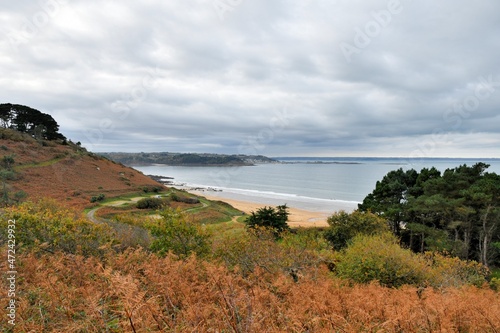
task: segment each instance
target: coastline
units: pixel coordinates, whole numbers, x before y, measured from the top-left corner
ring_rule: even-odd
[[[344,210],[351,211],[353,207],[339,205],[338,209],[330,212],[310,210],[299,208],[292,204],[287,203],[290,215],[288,223],[290,227],[328,227],[327,218],[333,214],[336,211]],[[259,203],[259,201],[247,198],[241,199],[232,197],[226,192],[209,192],[202,190],[188,190],[189,193],[204,197],[209,200],[220,201],[226,202],[235,208],[249,215],[252,211],[256,211],[265,206],[274,206],[279,205],[272,202],[263,203],[261,199]]]

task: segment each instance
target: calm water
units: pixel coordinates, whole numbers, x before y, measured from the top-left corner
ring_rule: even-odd
[[[290,206],[310,210],[329,212],[340,209],[353,210],[374,188],[377,181],[382,179],[389,171],[401,168],[420,170],[425,167],[435,167],[441,171],[458,166],[462,164],[472,165],[477,162],[485,162],[492,166],[486,171],[500,173],[500,159],[421,159],[413,162],[406,159],[384,158],[278,158],[287,164],[267,164],[245,167],[182,167],[158,165],[135,167],[146,174],[151,174],[174,178],[173,182],[178,186],[209,188],[220,190],[223,192],[210,192],[211,195],[217,195],[221,197],[258,202],[265,204],[274,205],[286,203]]]

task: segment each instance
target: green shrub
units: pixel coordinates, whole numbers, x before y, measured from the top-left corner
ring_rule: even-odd
[[[200,200],[198,198],[180,194],[178,193],[174,193],[170,194],[171,201],[172,200],[176,202],[180,202],[190,204],[196,204],[200,203]]]
[[[14,199],[16,202],[20,202],[27,198],[28,196],[28,194],[24,191],[20,190],[22,191],[16,191],[18,192],[14,193]]]
[[[373,236],[363,235],[359,235],[355,237],[350,245],[339,256],[339,262],[336,267],[337,274],[342,278],[346,278],[359,283],[366,283],[377,280],[382,285],[390,287],[399,287],[406,284],[413,284],[418,285],[423,283],[426,278],[426,266],[424,261],[409,250],[403,249],[399,246],[396,238],[390,234],[382,234]]]
[[[163,256],[170,252],[184,259],[193,254],[200,256],[208,255],[210,249],[210,239],[211,235],[201,226],[191,221],[187,221],[186,216],[179,211],[175,211],[171,209],[166,209],[160,212],[161,218],[156,220],[147,222],[146,225],[150,231],[151,235],[155,237],[151,245],[151,250]]]
[[[215,259],[225,264],[229,269],[233,269],[246,277],[258,268],[272,275],[280,272],[288,274],[296,281],[303,275],[309,274],[314,275],[322,268],[322,264],[327,264],[334,261],[333,254],[324,238],[318,236],[316,230],[300,230],[296,233],[284,232],[280,240],[276,241],[274,230],[262,227],[248,229],[248,232],[227,234],[217,238],[214,244],[214,250],[212,254]]]
[[[494,290],[500,292],[500,278],[497,278],[495,277],[491,279],[490,283],[490,287]]]
[[[103,201],[105,199],[105,195],[104,194],[100,194],[97,196],[92,196],[90,200],[91,203],[94,203]]]
[[[434,252],[428,252],[420,256],[425,260],[425,261],[429,269],[427,272],[427,280],[430,285],[437,288],[452,287],[459,287],[465,285],[474,285],[479,287],[486,283],[486,277],[488,274],[488,269],[483,265],[474,261],[466,261],[456,257],[446,256],[442,254]]]
[[[149,198],[144,198],[138,201],[136,205],[138,209],[159,209],[166,205],[167,201],[165,200],[160,198],[156,198],[148,197]]]
[[[164,187],[158,186],[146,186],[142,187],[143,192],[148,193],[152,192],[153,193],[158,193],[165,189]]]
[[[389,231],[389,224],[385,219],[373,213],[356,211],[349,214],[344,211],[340,211],[329,217],[327,221],[330,226],[325,232],[325,239],[331,244],[335,250],[340,250],[346,247],[352,238],[359,234],[372,235]]]
[[[0,170],[0,178],[2,181],[11,180],[16,180],[17,176],[15,172],[14,171],[6,170]]]
[[[486,267],[474,261],[464,261],[457,257],[453,257],[434,252],[428,252],[424,254],[416,254],[409,250],[400,247],[396,238],[390,234],[381,234],[373,236],[361,235],[356,236],[348,247],[338,255],[338,262],[336,268],[337,274],[341,277],[362,283],[367,283],[371,281],[379,281],[381,285],[392,287],[399,287],[406,284],[425,286],[431,286],[436,288],[459,287],[466,285],[482,286],[486,281],[488,271]]]
[[[7,224],[9,220],[15,221],[16,229],[15,228],[16,244],[22,248],[26,248],[33,249],[37,251],[46,251],[50,252],[61,251],[74,254],[79,253],[85,255],[94,255],[103,253],[103,248],[113,240],[111,231],[107,225],[92,223],[78,213],[62,206],[53,200],[42,200],[37,202],[26,202],[14,207],[6,208],[0,221],[0,244],[6,240]]]

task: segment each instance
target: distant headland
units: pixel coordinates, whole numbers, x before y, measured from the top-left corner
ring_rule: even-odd
[[[98,153],[103,156],[113,161],[130,166],[140,166],[156,164],[160,164],[174,166],[250,166],[265,163],[278,163],[278,161],[261,155],[228,155],[220,154],[198,153],[174,153],[170,152],[138,153],[130,153],[113,152],[109,153]]]

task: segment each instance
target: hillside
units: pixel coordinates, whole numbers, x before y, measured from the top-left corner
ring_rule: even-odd
[[[114,161],[128,165],[138,165],[161,164],[176,166],[250,166],[259,163],[274,163],[276,161],[267,157],[259,155],[230,155],[218,154],[196,153],[174,153],[168,152],[146,153],[124,153],[114,152],[112,153],[101,153],[101,155]]]
[[[11,198],[23,190],[31,197],[52,197],[58,200],[29,201],[0,210],[0,245],[7,257],[0,262],[0,270],[8,273],[8,287],[0,289],[5,314],[0,317],[2,332],[352,332],[498,332],[500,328],[500,272],[493,273],[479,263],[450,256],[439,251],[416,253],[400,246],[401,240],[392,234],[386,219],[370,212],[340,213],[330,216],[330,226],[325,229],[298,229],[277,234],[275,229],[245,227],[248,217],[224,202],[215,202],[172,188],[159,193],[143,193],[159,188],[159,184],[133,169],[88,152],[73,142],[36,140],[31,135],[0,128],[0,177]],[[84,216],[80,208],[90,206],[90,198],[101,194],[115,198],[96,204]],[[270,209],[264,209],[260,214],[262,221],[269,222]]]
[[[12,158],[14,164],[10,167],[14,174],[8,177],[6,181],[8,193],[11,197],[18,193],[26,193],[29,198],[50,197],[72,206],[81,207],[89,205],[91,196],[103,194],[107,197],[112,197],[134,192],[139,192],[146,188],[160,187],[161,185],[138,171],[89,152],[78,145],[71,143],[62,144],[56,141],[36,140],[29,135],[8,129],[0,129],[0,161]]]

